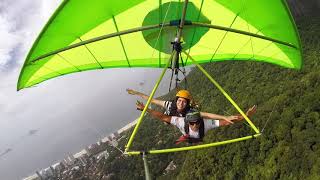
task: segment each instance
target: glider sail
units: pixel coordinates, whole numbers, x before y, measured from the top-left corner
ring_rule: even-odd
[[[105,0],[91,0],[77,1],[65,0],[56,11],[45,26],[30,50],[21,71],[17,86],[18,90],[29,87],[49,79],[71,73],[97,69],[124,67],[148,67],[163,68],[172,52],[172,42],[176,34],[181,17],[183,2],[177,1],[153,0],[135,0],[127,1]],[[209,0],[193,0],[188,2],[188,6],[185,19],[184,29],[181,37],[183,50],[188,52],[198,63],[205,63],[217,61],[234,60],[262,61],[289,68],[299,69],[302,63],[299,36],[285,1],[279,0]],[[188,65],[192,63],[185,54],[183,57]]]

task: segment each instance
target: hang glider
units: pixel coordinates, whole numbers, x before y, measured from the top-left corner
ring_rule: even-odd
[[[100,69],[125,67],[126,68],[143,67],[164,68],[171,55],[173,41],[177,34],[183,8],[184,1],[144,0],[118,1],[114,0],[65,0],[59,7],[49,20],[34,43],[26,58],[20,74],[17,86],[18,90],[33,86],[49,79],[76,72]],[[302,66],[301,47],[297,31],[285,1],[281,0],[206,0],[193,0],[188,2],[184,24],[184,28],[181,35],[182,47],[197,63],[207,63],[216,61],[235,60],[259,61],[270,63],[288,68],[298,69]],[[193,64],[186,54],[180,54],[186,61],[186,65]]]

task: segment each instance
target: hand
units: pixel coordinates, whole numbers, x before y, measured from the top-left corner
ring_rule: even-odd
[[[239,116],[227,116],[222,120],[224,120],[232,124],[234,124],[233,120],[238,120],[239,118]]]
[[[251,116],[256,112],[257,106],[258,105],[255,105],[253,106],[247,110],[246,114],[247,116]]]
[[[138,92],[134,90],[128,88],[125,90],[129,93],[128,94],[134,95],[138,94]]]
[[[256,112],[257,106],[258,105],[255,105],[253,106],[247,110],[246,115],[247,117],[251,116]],[[245,118],[243,116],[239,114],[240,115],[237,115],[239,120],[241,120]]]
[[[142,111],[144,108],[145,107],[143,103],[139,101],[137,101],[136,104],[137,110],[138,110]]]

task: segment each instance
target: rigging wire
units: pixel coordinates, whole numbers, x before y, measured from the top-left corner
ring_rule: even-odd
[[[169,84],[169,93],[171,89],[171,86],[172,86],[173,74],[174,74],[174,72],[173,69],[171,68],[172,71],[171,72],[170,84]],[[172,67],[172,66],[171,66]]]
[[[170,8],[171,6],[172,1],[170,1],[169,5],[166,12],[165,16],[161,25],[160,31],[159,31],[157,39],[153,47],[156,47],[158,43],[159,39],[163,29],[164,25],[165,22]],[[151,58],[153,58],[156,48],[154,48],[152,53]]]
[[[185,82],[185,86],[184,89],[188,89],[188,85],[187,81],[186,72],[185,66],[182,56],[180,55],[182,67],[183,70],[179,69],[183,75],[184,77]]]
[[[270,119],[273,112],[274,111],[279,99],[278,97],[277,100],[273,107],[272,111],[271,111],[269,116],[262,130],[261,131],[262,134],[266,126]]]

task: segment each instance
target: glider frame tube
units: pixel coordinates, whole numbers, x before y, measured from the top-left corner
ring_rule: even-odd
[[[258,129],[251,121],[247,116],[235,102],[227,93],[218,83],[218,82],[213,79],[208,72],[205,71],[203,67],[194,60],[189,54],[184,51],[183,51],[188,57],[189,58],[192,60],[193,64],[195,64],[203,73],[218,89],[229,101],[237,110],[245,119],[249,124],[251,127],[257,134],[261,132]]]
[[[175,56],[176,52],[177,51],[173,51],[169,59],[160,76],[149,97],[145,106],[140,116],[129,140],[125,148],[125,151],[128,151],[132,143],[133,139],[136,134],[139,127],[145,114],[147,109],[150,104],[153,97],[161,81],[162,80],[167,69],[168,68],[173,56]]]
[[[158,24],[139,27],[134,28],[109,34],[104,35],[83,41],[60,49],[55,50],[45,54],[41,55],[36,58],[32,59],[29,63],[30,64],[34,63],[40,60],[45,58],[59,53],[62,52],[87,44],[106,39],[118,36],[132,33],[142,31],[159,28],[166,27],[175,26],[168,23],[164,23],[162,24]],[[216,25],[209,24],[198,22],[193,22],[190,24],[183,24],[186,26],[191,27],[189,26],[200,27],[205,27],[219,30],[232,32],[262,39],[266,40],[280,44],[296,49],[300,48],[302,47],[297,47],[293,44],[276,39],[265,36],[260,35],[235,29],[225,27]]]
[[[186,151],[200,149],[206,148],[223,145],[233,143],[242,141],[247,140],[258,137],[262,134],[261,133],[257,133],[257,134],[242,137],[234,139],[227,140],[219,142],[217,142],[206,144],[191,146],[176,148],[165,149],[157,150],[152,150],[146,152],[149,154],[156,154],[169,153],[182,151]],[[125,152],[125,154],[130,155],[139,155],[143,152],[139,151],[127,151],[129,152]]]
[[[147,156],[145,152],[142,154],[142,158],[144,163],[145,175],[145,179],[147,180],[151,180],[150,174],[149,171],[148,163],[146,157],[147,159]]]

